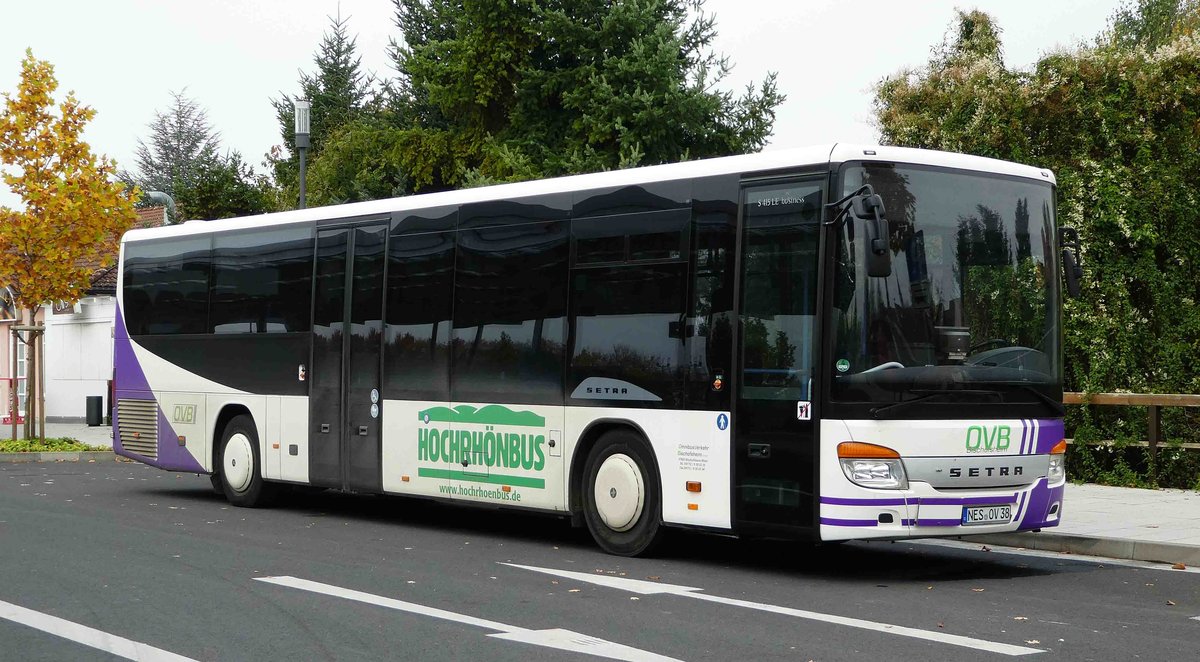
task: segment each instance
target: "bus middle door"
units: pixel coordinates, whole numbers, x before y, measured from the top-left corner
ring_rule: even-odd
[[[382,488],[381,457],[382,403],[380,392],[380,376],[387,225],[359,226],[318,231],[310,394],[310,482],[315,485],[365,492],[379,492]]]

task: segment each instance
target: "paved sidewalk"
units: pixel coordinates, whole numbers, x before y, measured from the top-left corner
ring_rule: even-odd
[[[1036,533],[1004,534],[970,537],[965,539],[994,544],[1108,557],[1200,566],[1200,492],[1185,490],[1152,490],[1069,483],[1064,496],[1062,522],[1059,526]]]

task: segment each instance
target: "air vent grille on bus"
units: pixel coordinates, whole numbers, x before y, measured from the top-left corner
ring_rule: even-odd
[[[157,460],[157,402],[152,400],[118,399],[117,410],[118,433],[122,447],[127,451],[152,459]]]

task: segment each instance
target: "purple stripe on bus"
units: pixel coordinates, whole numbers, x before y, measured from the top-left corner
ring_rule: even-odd
[[[150,390],[147,379],[142,368],[138,363],[124,323],[120,303],[117,303],[115,313],[114,346],[114,365],[116,377],[114,388],[120,398],[120,392],[140,391],[145,393]]]
[[[1049,454],[1053,447],[1065,438],[1064,422],[1060,419],[1042,419],[1037,421],[1039,426],[1037,433],[1037,437],[1034,443],[1034,447],[1030,449],[1030,454]]]
[[[848,527],[873,527],[878,525],[877,520],[861,520],[841,519],[821,517],[819,523],[826,525]]]
[[[116,377],[114,388],[116,399],[155,400],[144,372],[137,360],[123,320],[123,315],[118,301],[115,313],[114,346],[114,365]],[[205,473],[203,466],[184,447],[178,444],[178,436],[160,407],[156,405],[158,424],[158,434],[157,461],[124,450],[118,433],[113,435],[114,452],[120,455],[131,457],[163,469]],[[114,411],[113,429],[119,432],[119,422]]]
[[[819,499],[822,504],[855,506],[877,506],[906,505],[906,499],[902,498],[882,498],[878,499],[862,498],[853,498],[831,497],[823,496]]]
[[[918,519],[916,525],[919,526],[929,526],[944,527],[957,526],[961,525],[961,519]]]
[[[1039,482],[1037,486],[1030,494],[1027,510],[1018,528],[1025,529],[1041,528],[1059,525],[1057,519],[1052,522],[1046,522],[1050,505],[1057,502],[1061,505],[1065,484],[1052,488],[1047,488],[1044,480]]]
[[[1026,450],[1026,445],[1031,435],[1030,426],[1032,422],[1028,419],[1022,419],[1022,436],[1019,454],[1025,454]]]
[[[1016,510],[1016,512],[1013,517],[1014,521],[1018,521],[1021,520],[1024,511],[1023,510],[1026,504],[1028,493],[1023,492],[1020,497]]]
[[[205,469],[185,447],[178,444],[178,436],[159,405],[158,410],[158,461],[154,464],[162,469],[200,473],[206,473]]]
[[[917,520],[913,519],[902,519],[900,523],[904,526],[915,526]]]
[[[988,505],[1010,503],[1016,503],[1018,495],[1015,493],[1009,496],[985,497],[947,498],[940,498],[922,497],[918,500],[920,505]]]

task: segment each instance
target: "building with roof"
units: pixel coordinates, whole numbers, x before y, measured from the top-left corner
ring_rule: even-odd
[[[43,306],[40,318],[46,325],[45,335],[46,417],[49,422],[83,422],[86,417],[86,397],[103,396],[106,418],[111,406],[111,385],[113,370],[113,332],[116,309],[116,292],[118,269],[114,255],[113,264],[96,268],[84,297],[74,305],[57,304]],[[134,229],[165,225],[168,219],[165,207],[138,208]],[[2,355],[9,358],[12,351],[11,334],[5,334],[7,348]],[[24,375],[18,374],[17,393],[23,392],[20,380]],[[11,371],[7,359],[0,375]],[[0,409],[8,412],[8,405],[0,405]]]

